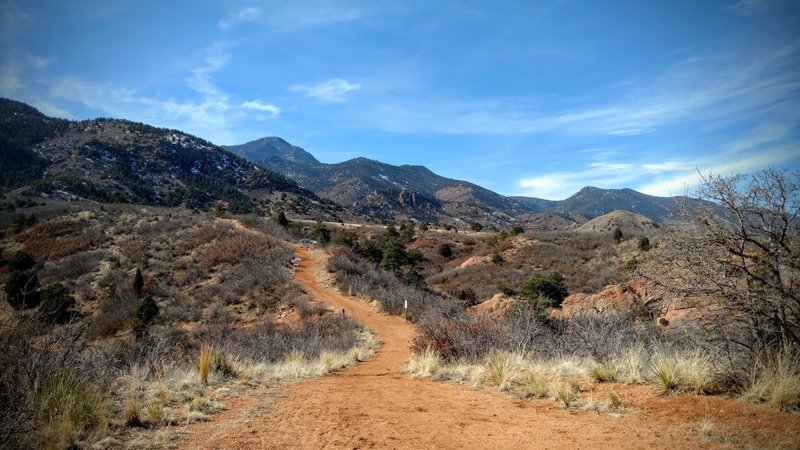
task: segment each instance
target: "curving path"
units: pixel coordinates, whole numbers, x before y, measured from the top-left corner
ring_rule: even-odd
[[[237,398],[225,400],[228,410],[212,417],[212,422],[187,426],[179,447],[187,449],[334,448],[607,448],[717,448],[720,442],[700,438],[695,426],[705,417],[723,416],[732,428],[758,422],[774,427],[776,412],[720,398],[688,396],[656,397],[650,387],[614,385],[610,386],[631,409],[620,417],[574,410],[563,410],[550,400],[521,401],[500,393],[403,376],[400,371],[410,353],[408,347],[415,328],[401,318],[378,313],[369,304],[344,296],[319,283],[315,272],[325,264],[322,252],[297,247],[296,251],[301,260],[295,276],[310,294],[337,310],[342,309],[374,331],[385,343],[371,360],[324,378],[308,380],[273,389],[254,389]],[[792,420],[787,426],[798,427],[800,421]]]

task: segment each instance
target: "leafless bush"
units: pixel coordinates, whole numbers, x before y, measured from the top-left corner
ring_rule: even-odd
[[[51,282],[63,280],[74,280],[84,275],[94,272],[97,268],[100,262],[108,258],[110,254],[104,250],[95,250],[93,251],[85,251],[73,254],[63,259],[47,262],[39,273],[39,277],[43,284],[48,284]]]
[[[308,358],[317,357],[321,352],[331,351],[336,352],[345,351],[353,347],[358,342],[358,334],[361,329],[360,325],[348,317],[340,314],[331,314],[326,316],[313,318],[294,326],[265,322],[253,328],[241,329],[206,329],[201,332],[200,338],[214,346],[225,349],[229,354],[242,358],[260,361],[276,362],[287,354],[294,351],[301,352]]]
[[[285,241],[291,241],[292,237],[289,233],[286,228],[276,223],[273,219],[251,215],[247,215],[245,216],[238,216],[237,219],[241,224],[250,229],[260,231],[266,234]]]
[[[400,315],[404,314],[404,304],[408,302],[408,316],[410,320],[420,321],[427,317],[448,316],[454,314],[463,309],[461,303],[456,299],[438,295],[430,291],[416,288],[405,284],[393,274],[379,269],[373,265],[347,252],[341,252],[330,259],[327,266],[328,270],[333,272],[339,286],[344,290],[373,299],[379,302],[384,310],[392,314]]]
[[[494,350],[503,349],[509,349],[513,344],[507,328],[502,322],[487,315],[472,313],[463,313],[447,317],[443,316],[429,317],[419,323],[418,332],[412,342],[412,351],[421,352],[429,348],[437,352],[445,359],[457,359],[462,358],[474,361]]]

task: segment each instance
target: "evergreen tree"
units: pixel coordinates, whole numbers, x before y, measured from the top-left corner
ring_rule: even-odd
[[[620,243],[623,237],[623,235],[622,231],[618,225],[614,230],[613,233],[613,238],[616,244]]]
[[[537,274],[532,277],[523,284],[520,290],[521,296],[529,301],[542,302],[546,302],[548,307],[559,307],[568,294],[564,278],[559,272],[553,272],[550,276],[546,277]]]
[[[275,217],[274,219],[276,223],[283,227],[287,227],[289,224],[289,222],[285,215],[283,211],[280,211]]]
[[[135,293],[137,297],[141,298],[144,285],[143,277],[140,269],[137,267],[133,283],[133,288]]]
[[[159,314],[160,310],[158,306],[151,295],[148,295],[143,298],[137,307],[135,314],[135,320],[134,331],[137,337],[143,337],[146,333],[149,326]]]

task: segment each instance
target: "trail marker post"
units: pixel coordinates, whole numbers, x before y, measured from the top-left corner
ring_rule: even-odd
[[[407,299],[405,300],[404,301],[404,319],[407,320],[407,315],[408,303]]]

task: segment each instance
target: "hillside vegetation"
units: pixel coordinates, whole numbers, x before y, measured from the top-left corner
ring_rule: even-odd
[[[87,446],[100,440],[102,446],[157,446],[145,431],[168,425],[203,420],[218,407],[205,388],[206,384],[225,386],[228,379],[247,384],[317,375],[364,359],[375,345],[354,321],[322,310],[291,278],[293,251],[286,243],[286,230],[268,220],[255,217],[228,219],[183,210],[120,205],[64,213],[58,202],[46,204],[53,217],[7,236],[3,242],[5,291],[9,300],[0,310],[0,337],[4,350],[0,364],[0,395],[3,411],[0,420],[0,439],[15,448]],[[13,284],[16,274],[24,275],[25,285]],[[11,302],[12,295],[25,297],[23,301]],[[292,310],[291,321],[279,319]]]

